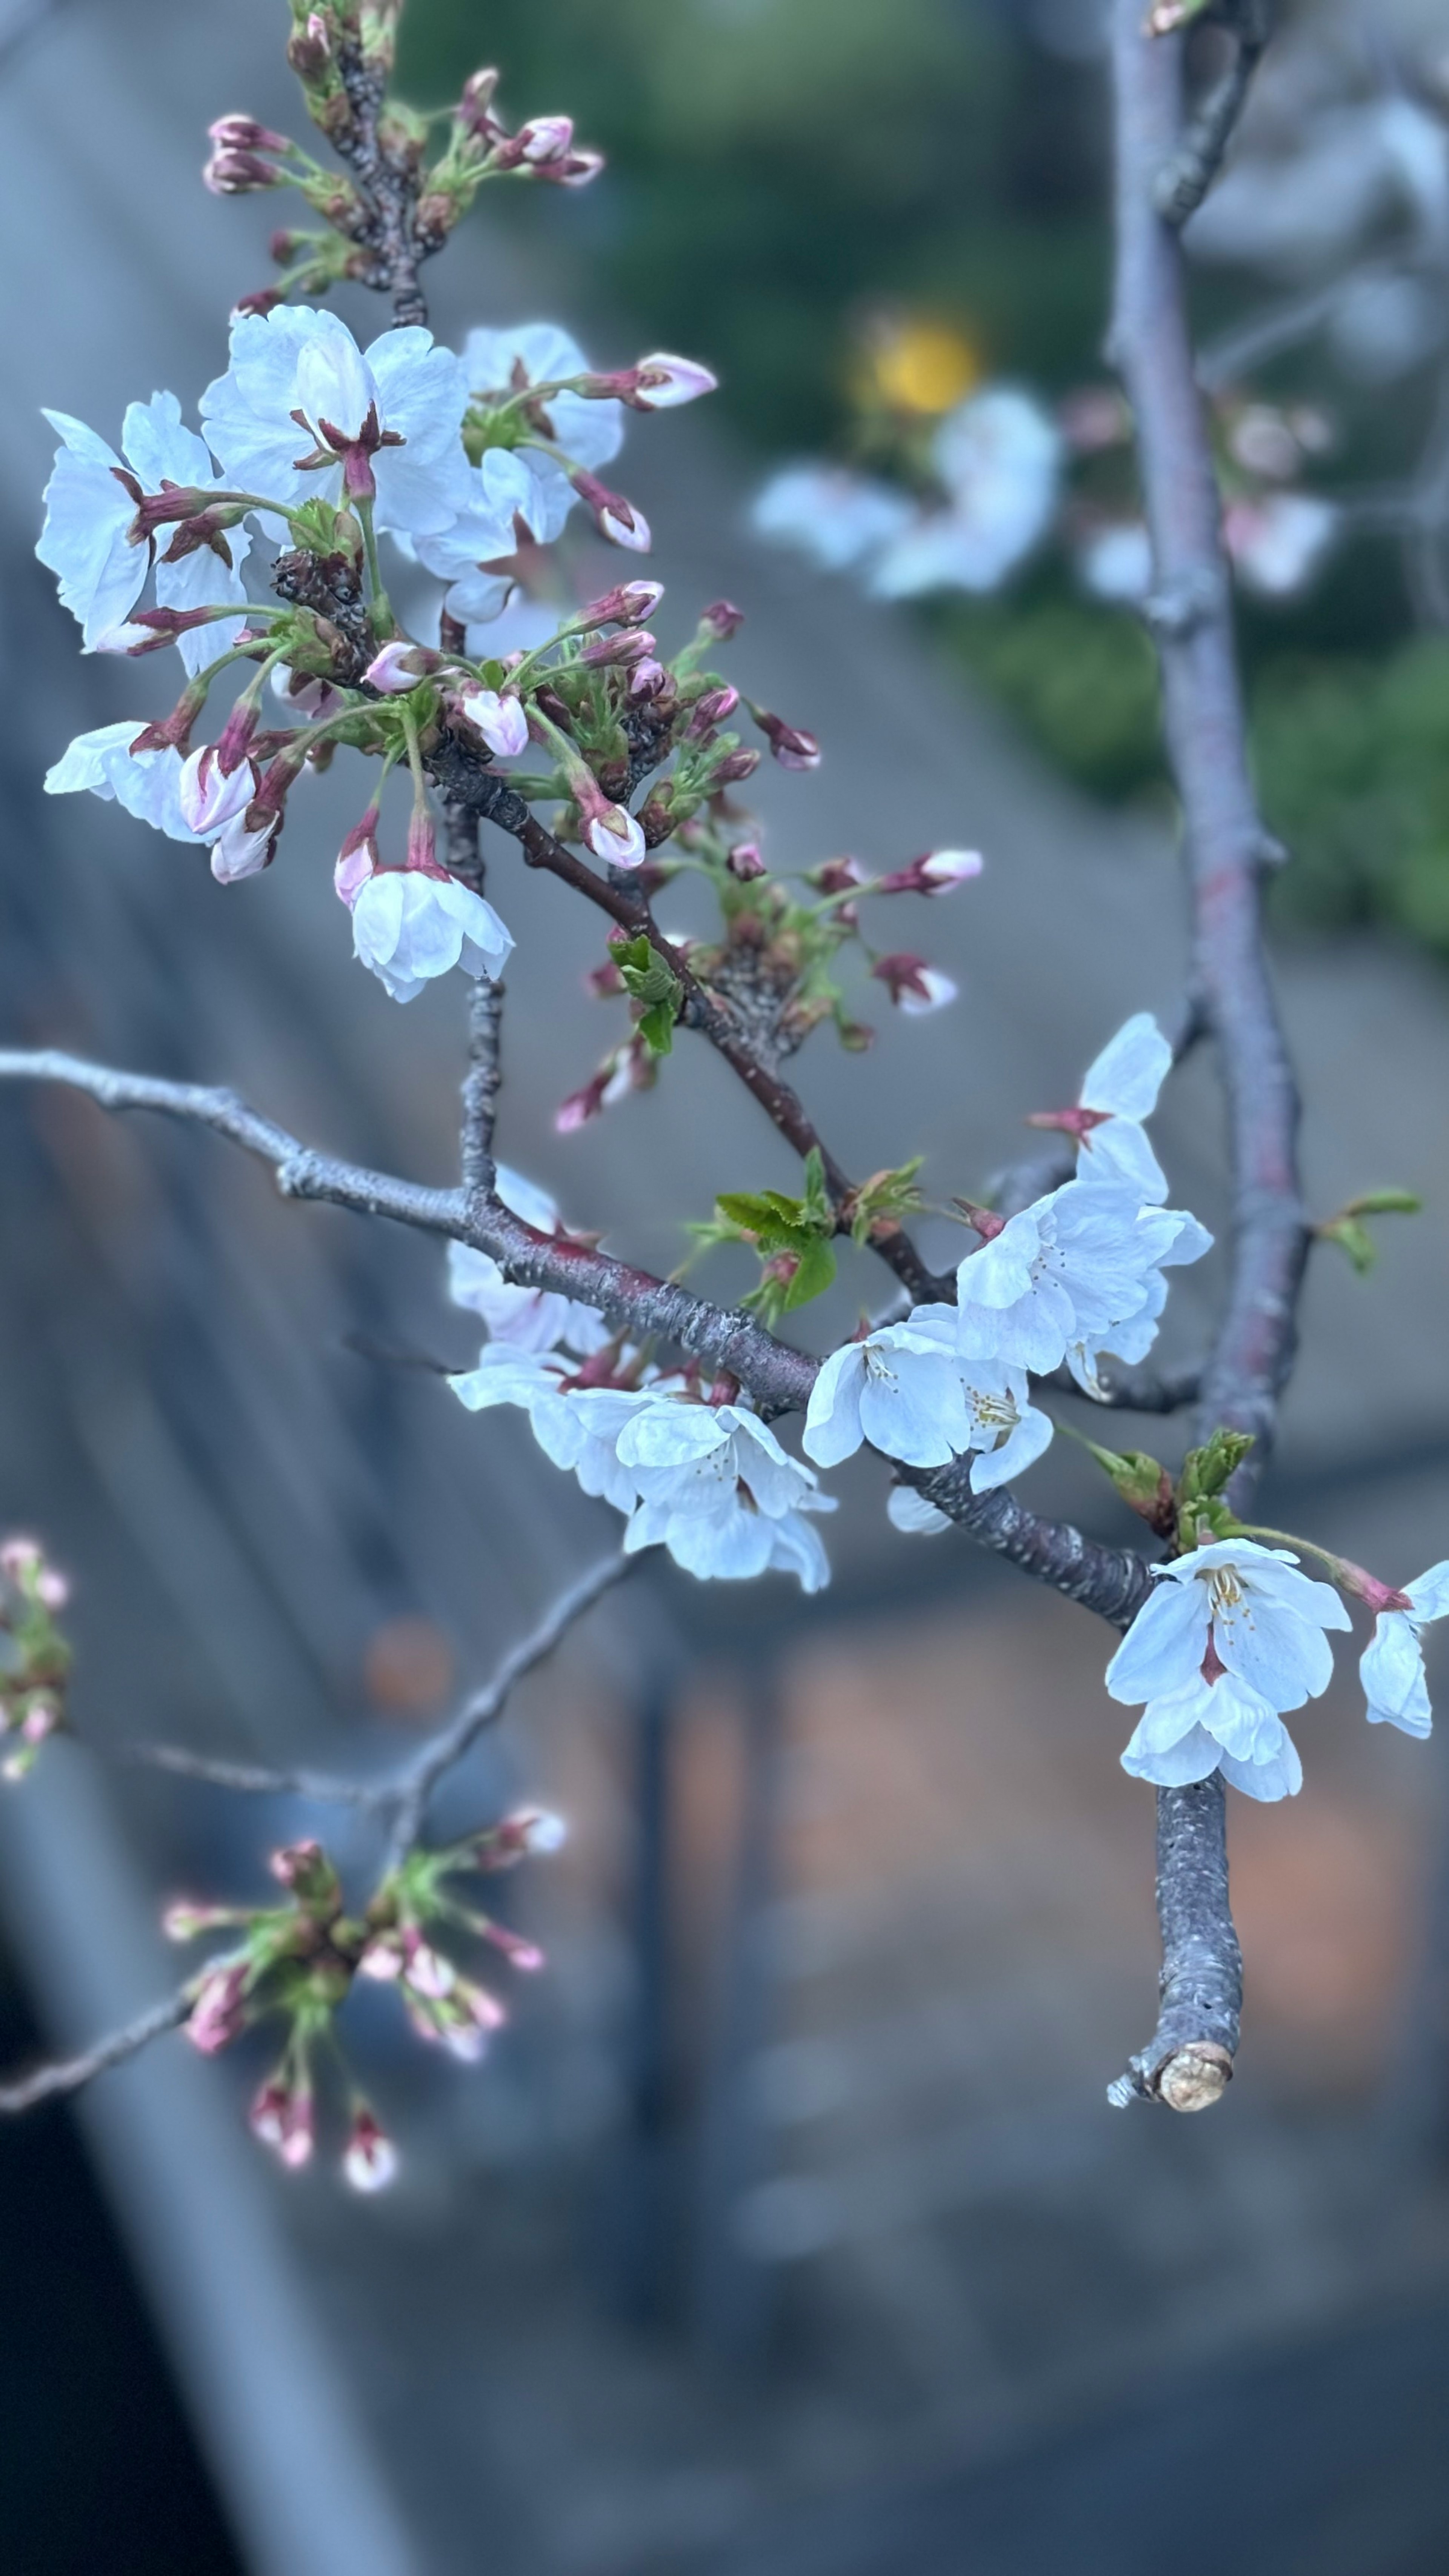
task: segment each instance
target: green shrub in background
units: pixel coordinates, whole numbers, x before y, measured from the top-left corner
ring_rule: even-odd
[[[570,104],[581,136],[611,156],[606,180],[581,196],[545,189],[509,203],[508,223],[536,225],[594,271],[646,345],[680,346],[719,369],[722,406],[762,459],[850,445],[852,372],[862,307],[889,300],[949,320],[973,345],[984,373],[1013,375],[1052,394],[1095,374],[1108,284],[1100,98],[1095,80],[1025,48],[998,12],[960,0],[611,0],[420,0],[407,19],[407,79],[418,98],[441,104],[485,57],[509,65],[504,110],[512,119]],[[1414,637],[1393,549],[1356,546],[1306,601],[1243,613],[1253,734],[1267,819],[1294,854],[1273,898],[1281,920],[1328,928],[1377,920],[1449,959],[1449,644]],[[1164,794],[1152,649],[1135,619],[1078,595],[1061,566],[1045,564],[1004,598],[940,601],[923,612],[950,655],[1001,700],[1039,750],[1088,792],[1111,803]],[[1413,402],[1349,404],[1334,480],[1393,476],[1417,433]],[[1315,354],[1277,390],[1318,392]],[[1233,299],[1218,276],[1205,289],[1226,319]]]

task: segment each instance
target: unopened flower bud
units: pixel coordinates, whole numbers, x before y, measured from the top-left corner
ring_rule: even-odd
[[[496,136],[504,130],[490,112],[499,81],[499,71],[490,66],[474,73],[464,82],[460,103],[460,118],[469,131]]]
[[[742,842],[732,846],[727,853],[726,864],[730,873],[743,883],[753,881],[767,874],[766,864],[757,844]]]
[[[733,637],[744,622],[744,612],[728,600],[721,599],[707,606],[701,613],[700,625],[718,640],[725,641]]]
[[[655,353],[642,359],[630,374],[633,380],[632,391],[623,398],[634,408],[649,411],[683,405],[717,390],[718,379],[705,367],[668,353]]]
[[[239,2035],[246,2022],[245,2000],[249,1976],[249,1963],[244,1959],[225,1963],[208,1972],[201,1981],[185,2029],[194,2046],[204,2054],[217,2054]]]
[[[753,749],[739,748],[729,753],[715,764],[710,774],[711,790],[729,785],[742,782],[752,776],[759,767],[761,755]]]
[[[984,863],[980,854],[973,851],[943,850],[929,853],[880,879],[874,891],[883,894],[916,892],[927,895],[941,895],[980,875]]]
[[[520,699],[509,692],[499,693],[480,685],[470,684],[459,690],[453,701],[455,712],[473,730],[480,735],[490,751],[497,757],[513,756],[526,749],[529,737],[527,713]]]
[[[248,817],[254,810],[254,804],[227,823],[211,849],[210,866],[214,878],[219,884],[229,885],[260,874],[270,863],[274,854],[279,825],[275,816],[268,812],[257,825],[249,824]]]
[[[601,799],[585,820],[583,834],[586,844],[596,857],[612,865],[627,868],[637,867],[646,856],[645,837],[637,821],[626,809]]]
[[[614,543],[628,550],[648,551],[652,542],[650,529],[642,513],[624,497],[612,492],[582,466],[570,468],[570,481],[593,514],[600,533]]]
[[[366,683],[383,694],[404,694],[415,687],[420,679],[440,666],[440,657],[429,649],[402,639],[393,639],[382,646],[363,675]]]
[[[314,2105],[310,2087],[302,2080],[293,2080],[285,2059],[281,2068],[260,2087],[249,2108],[248,2123],[258,2141],[272,2148],[290,2169],[299,2169],[310,2160],[315,2141]]]
[[[560,160],[570,151],[573,135],[573,120],[567,116],[554,116],[530,120],[520,129],[513,141],[520,159],[530,165],[540,165]]]
[[[246,115],[230,114],[216,120],[208,127],[208,137],[218,148],[242,151],[260,151],[283,152],[292,148],[289,138],[274,131]]]
[[[259,713],[255,704],[243,696],[232,709],[216,746],[216,766],[222,777],[228,777],[245,763],[251,741],[259,726]]]
[[[600,637],[583,647],[579,659],[588,667],[626,667],[652,659],[655,654],[655,637],[645,629],[633,628],[608,636]]]
[[[574,150],[554,161],[535,167],[535,178],[571,188],[584,187],[598,176],[605,166],[605,156],[597,149]]]
[[[637,625],[645,623],[653,615],[664,595],[664,585],[655,581],[636,580],[618,585],[588,604],[573,623],[578,632],[611,623]]]
[[[311,12],[308,17],[304,28],[295,29],[286,47],[287,58],[291,69],[303,83],[314,82],[327,68],[333,55],[327,22],[319,12]]]
[[[35,1579],[35,1594],[42,1606],[51,1612],[64,1607],[70,1596],[70,1584],[65,1575],[52,1567],[42,1567]]]
[[[722,686],[701,696],[693,705],[685,732],[685,739],[691,741],[706,741],[720,725],[725,722],[739,704],[739,691],[731,686]]]
[[[923,1015],[945,1006],[957,996],[958,987],[948,975],[918,957],[902,952],[878,959],[871,969],[872,975],[886,984],[893,1002],[908,1015]]]
[[[43,1550],[38,1542],[27,1536],[15,1536],[6,1540],[0,1547],[0,1569],[12,1582],[21,1583],[43,1564]]]
[[[552,1854],[563,1848],[569,1838],[567,1822],[554,1811],[540,1809],[524,1811],[506,1820],[526,1852],[536,1855]]]
[[[283,184],[281,174],[275,165],[250,152],[219,149],[202,167],[203,182],[209,192],[221,196],[258,192]]]
[[[372,2113],[363,2105],[355,2113],[343,2161],[344,2177],[354,2190],[369,2194],[388,2187],[396,2177],[398,2166],[397,2149],[382,2130]]]
[[[670,674],[665,665],[653,658],[647,658],[634,666],[629,675],[627,686],[629,696],[634,700],[650,701],[662,695],[670,684]]]
[[[868,872],[854,856],[841,856],[829,859],[807,872],[807,881],[825,895],[838,895],[869,882]]]
[[[789,725],[769,711],[751,706],[751,713],[758,727],[768,738],[773,756],[785,768],[810,771],[819,765],[821,755],[819,743],[813,735]]]

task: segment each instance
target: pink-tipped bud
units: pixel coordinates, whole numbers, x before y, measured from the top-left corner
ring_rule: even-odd
[[[172,1903],[162,1912],[161,1927],[165,1938],[176,1943],[187,1942],[205,1932],[219,1927],[236,1919],[231,1909],[182,1900]]]
[[[484,1938],[500,1951],[516,1971],[528,1974],[541,1972],[547,1965],[546,1955],[538,1945],[524,1938],[505,1926],[489,1921],[476,1926]]]
[[[453,702],[456,714],[482,738],[488,749],[498,758],[516,755],[526,749],[529,737],[527,713],[520,699],[511,693],[499,693],[479,685],[469,684],[458,692]]]
[[[222,769],[219,746],[207,744],[192,753],[184,763],[178,785],[178,800],[187,826],[201,838],[210,838],[244,811],[256,793],[257,773],[253,764],[245,760],[228,774]]]
[[[43,1567],[35,1579],[35,1595],[42,1606],[52,1612],[65,1606],[70,1596],[71,1587],[67,1577],[54,1568]]]
[[[458,1982],[456,1972],[450,1960],[430,1944],[412,1927],[402,1933],[402,1975],[405,1982],[415,1993],[430,2000],[439,2000],[450,1995]]]
[[[491,111],[500,76],[496,68],[488,67],[471,74],[463,85],[459,109],[460,119],[468,130],[492,138],[498,137],[505,131]]]
[[[508,1827],[526,1852],[533,1855],[550,1855],[562,1849],[568,1840],[568,1827],[566,1821],[552,1810],[524,1810],[506,1820]]]
[[[262,820],[254,825],[247,820],[256,808],[254,803],[226,824],[211,849],[210,866],[214,878],[219,884],[230,885],[258,875],[272,862],[280,826],[275,815],[264,812]]]
[[[292,149],[290,139],[244,115],[232,114],[217,119],[208,127],[208,137],[218,148],[231,150],[283,152]]]
[[[382,646],[363,675],[365,683],[382,693],[401,694],[415,687],[419,680],[440,667],[440,656],[428,648],[412,643],[405,639],[393,639]]]
[[[728,850],[726,864],[730,873],[742,882],[751,882],[767,874],[766,864],[757,843],[742,842],[734,845]]]
[[[637,821],[627,810],[615,804],[601,802],[585,819],[583,835],[586,844],[596,857],[615,866],[631,869],[638,867],[647,855],[644,835]]]
[[[241,1960],[218,1966],[203,1977],[185,2027],[192,2044],[203,2054],[216,2054],[237,2038],[246,2021],[245,2001],[249,1972],[248,1962]]]
[[[886,985],[893,1002],[908,1015],[925,1015],[946,1005],[956,998],[958,988],[951,978],[919,957],[903,952],[877,959],[871,970],[872,975]]]
[[[652,542],[650,529],[641,511],[622,496],[611,491],[583,467],[570,469],[570,480],[594,516],[599,532],[612,542],[628,550],[648,552]]]
[[[830,895],[843,894],[870,881],[868,872],[854,856],[839,856],[821,863],[807,873],[807,881],[823,893]]]
[[[6,1540],[0,1547],[0,1571],[13,1582],[22,1583],[42,1566],[44,1561],[42,1547],[33,1538],[17,1535]]]
[[[552,116],[528,120],[513,139],[513,149],[520,160],[531,166],[544,165],[562,160],[570,151],[573,135],[573,120],[567,116]]]
[[[654,353],[642,359],[631,372],[632,390],[623,398],[635,408],[648,411],[684,405],[717,390],[718,380],[706,367],[668,353]]]
[[[360,2193],[370,2194],[386,2188],[395,2180],[398,2169],[398,2156],[395,2146],[382,2130],[371,2111],[360,2105],[355,2114],[343,2160],[343,2173],[349,2186]]]
[[[298,2170],[310,2160],[315,2142],[314,2098],[305,2083],[291,2081],[285,2065],[259,2088],[248,2111],[248,2125],[259,2142],[271,2148],[289,2169]]]
[[[572,188],[585,186],[598,176],[605,166],[605,155],[596,149],[585,148],[570,152],[553,161],[536,167],[534,173],[536,178]]]
[[[598,638],[581,649],[579,659],[587,667],[628,667],[653,659],[656,649],[654,636],[645,628],[633,628]]]
[[[579,631],[612,623],[635,625],[646,623],[656,610],[664,595],[664,585],[655,581],[637,580],[618,585],[587,605],[574,623]]]
[[[670,683],[670,674],[665,665],[653,658],[645,658],[630,671],[627,687],[629,696],[634,700],[650,701],[664,694]]]
[[[730,752],[714,764],[710,774],[711,790],[742,782],[753,776],[760,764],[761,755],[755,750],[742,747]]]
[[[55,1700],[43,1695],[38,1695],[30,1700],[26,1706],[20,1729],[22,1739],[28,1747],[38,1748],[60,1725],[60,1710]]]
[[[351,909],[364,885],[381,866],[376,839],[379,822],[379,809],[375,803],[369,807],[360,820],[345,836],[334,867],[334,885],[337,895]]]
[[[722,599],[708,605],[701,613],[700,626],[720,641],[730,640],[743,624],[745,612],[729,601]]]
[[[211,155],[202,168],[203,182],[209,192],[221,196],[259,192],[282,184],[282,177],[275,165],[250,152],[231,150],[218,150]]]
[[[739,691],[727,685],[706,693],[697,700],[692,707],[684,738],[689,741],[705,741],[727,720],[739,704]]]
[[[819,766],[821,755],[819,743],[812,734],[789,725],[769,711],[751,707],[751,712],[757,725],[768,738],[773,756],[784,768],[809,771]]]
[[[932,896],[946,893],[981,874],[984,863],[980,854],[973,851],[942,850],[929,853],[880,879],[874,889],[879,894],[913,892]]]

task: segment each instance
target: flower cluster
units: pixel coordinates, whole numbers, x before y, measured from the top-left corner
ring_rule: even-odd
[[[359,1918],[347,1915],[338,1873],[319,1844],[308,1840],[276,1851],[270,1865],[290,1901],[260,1909],[178,1902],[163,1917],[168,1937],[182,1942],[225,1927],[240,1936],[193,1980],[186,2034],[203,2055],[218,2054],[258,2021],[282,2019],[287,2029],[280,2057],[254,2097],[249,2116],[253,2133],[293,2169],[309,2162],[317,2140],[316,2072],[321,2058],[341,2059],[334,2024],[358,1974],[395,1985],[416,2034],[470,2064],[483,2057],[489,2036],[507,2019],[504,2006],[437,1944],[437,1931],[451,1928],[489,1945],[519,1971],[539,1970],[545,1963],[538,1948],[454,1893],[458,1878],[510,1868],[528,1854],[554,1851],[564,1838],[558,1818],[535,1811],[520,1813],[440,1851],[413,1850],[383,1881]],[[397,2172],[397,2152],[349,2077],[344,2173],[351,2186],[366,2193],[386,2186]]]
[[[71,1657],[69,1647],[55,1621],[70,1596],[67,1578],[49,1562],[39,1541],[17,1534],[0,1543],[0,1738],[6,1749],[0,1757],[0,1776],[17,1781],[31,1769],[45,1740],[62,1724]]]

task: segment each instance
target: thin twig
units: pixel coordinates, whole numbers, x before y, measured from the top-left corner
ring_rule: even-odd
[[[1168,749],[1181,798],[1194,927],[1194,983],[1216,1042],[1228,1097],[1233,1185],[1232,1274],[1223,1322],[1204,1377],[1197,1422],[1199,1438],[1220,1424],[1252,1432],[1256,1445],[1232,1498],[1241,1502],[1262,1466],[1295,1347],[1295,1314],[1309,1239],[1296,1166],[1298,1101],[1264,957],[1259,895],[1265,836],[1253,795],[1220,529],[1220,502],[1188,330],[1181,246],[1153,205],[1153,178],[1174,152],[1181,118],[1178,50],[1142,36],[1140,0],[1116,0],[1113,49],[1117,118],[1117,271],[1112,347],[1134,407],[1159,601],[1178,610],[1155,618]],[[1126,2080],[1129,2090],[1195,2108],[1226,2082],[1236,2045],[1242,1976],[1228,1899],[1222,1780],[1217,1776],[1189,1788],[1159,1791],[1158,1896],[1164,1943],[1164,2017]]]
[[[153,2039],[178,2026],[185,2019],[193,2000],[190,1988],[184,1988],[163,2003],[151,2007],[133,2021],[73,2058],[41,2065],[30,2074],[0,2088],[0,2116],[18,2115],[47,2099],[76,2092],[97,2075],[137,2054]]]
[[[124,1763],[149,1768],[245,1794],[292,1795],[319,1803],[371,1809],[383,1803],[389,1793],[386,1784],[361,1782],[302,1769],[276,1768],[206,1755],[186,1747],[145,1741],[117,1748],[116,1758]]]

